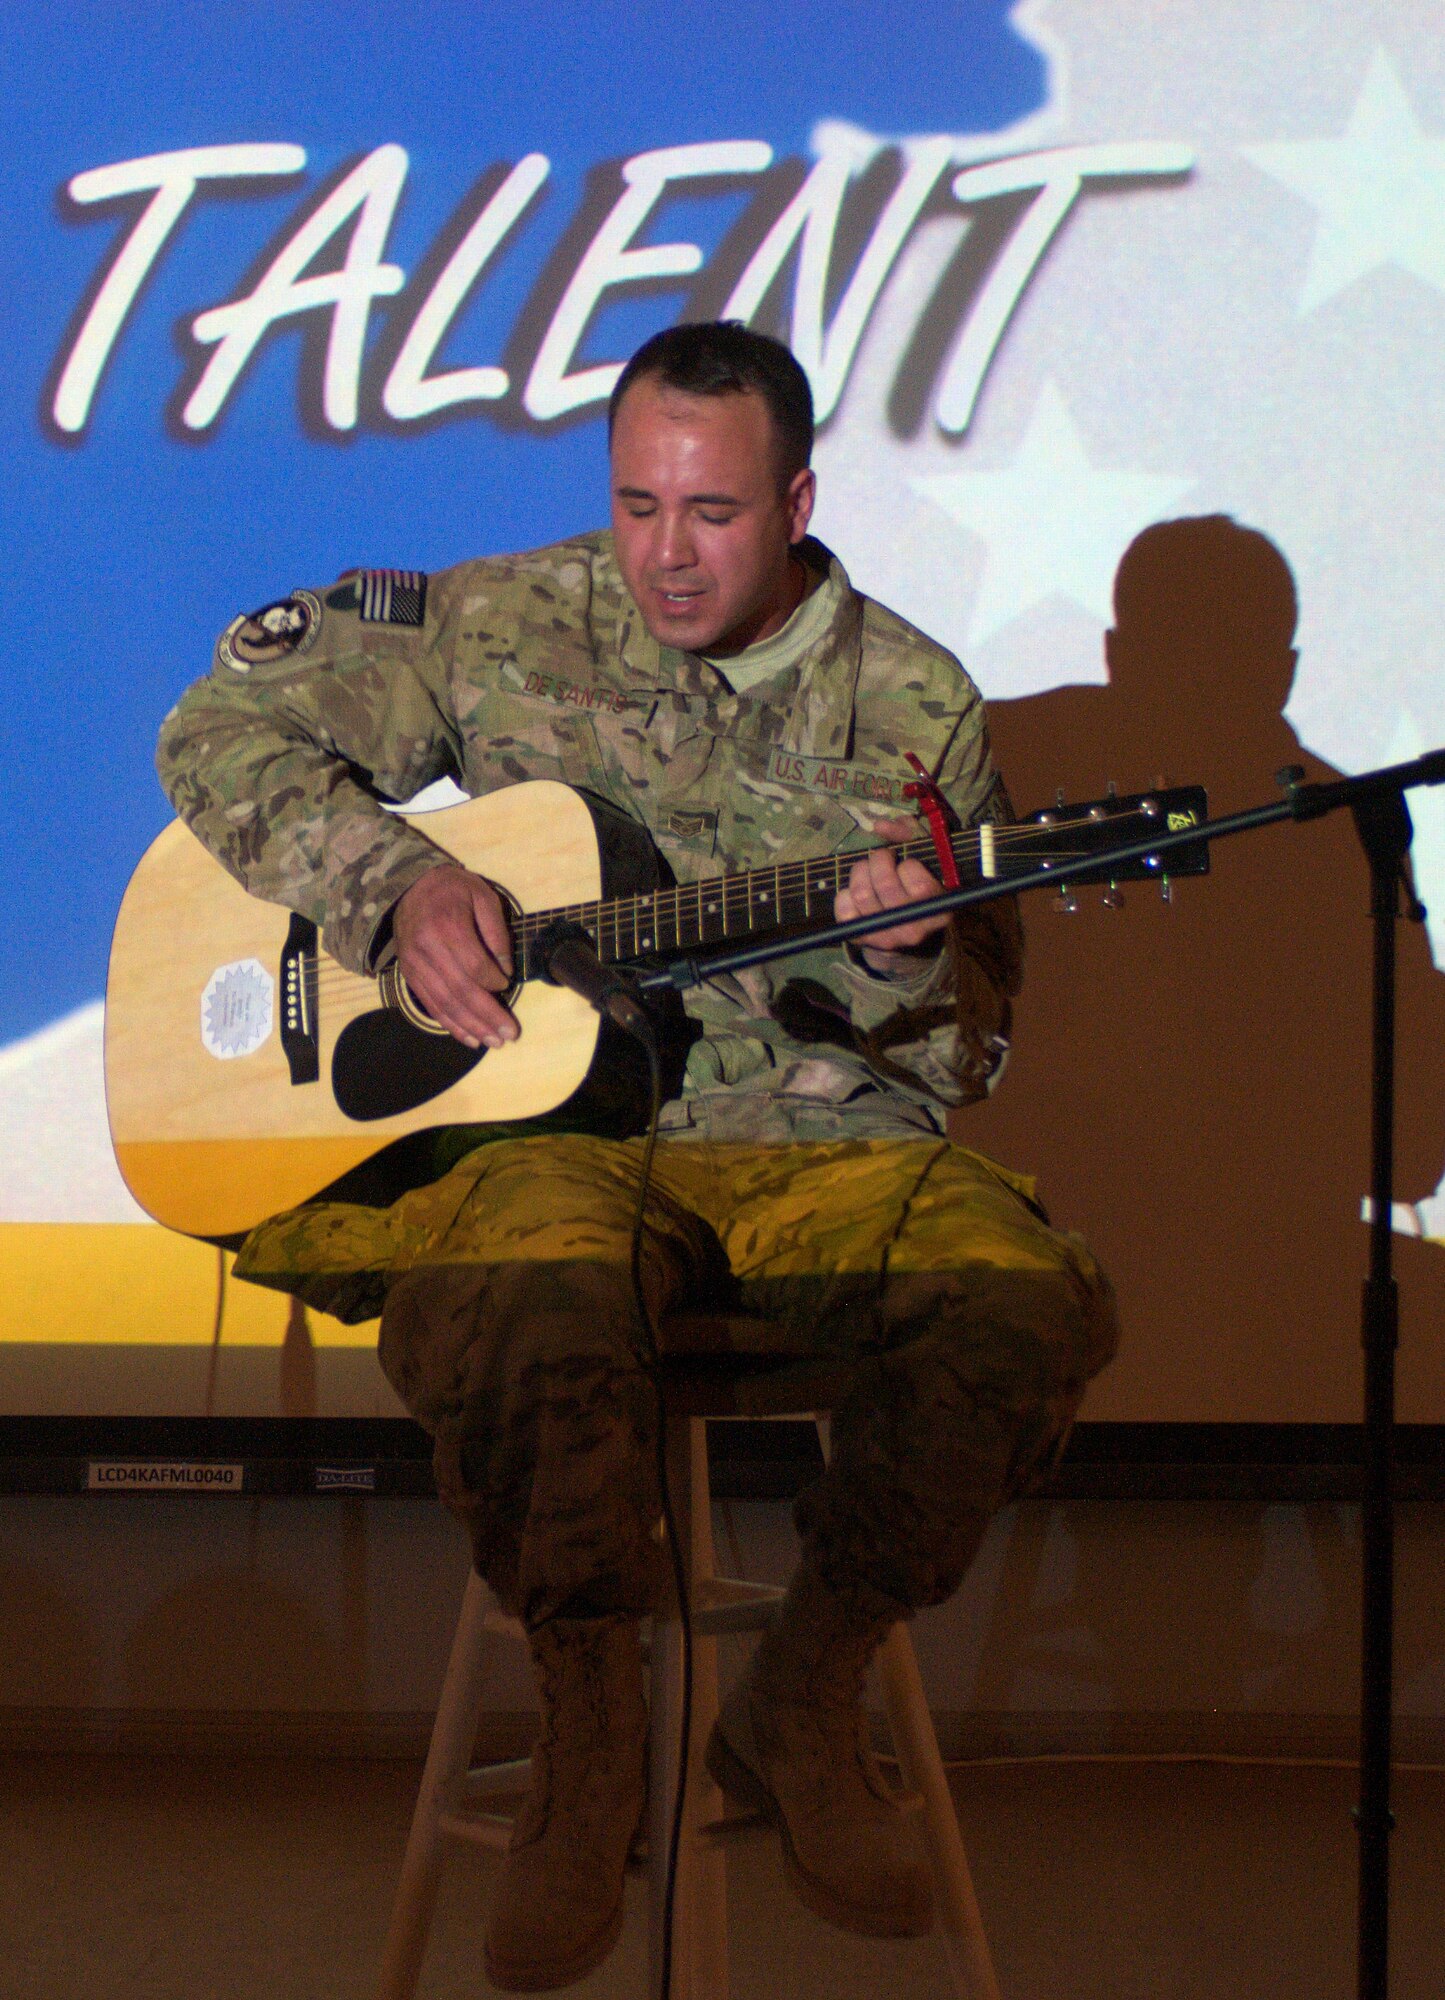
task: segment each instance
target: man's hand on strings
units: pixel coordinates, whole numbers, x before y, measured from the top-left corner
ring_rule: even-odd
[[[511,985],[513,962],[507,918],[497,891],[484,879],[456,864],[445,864],[432,869],[403,894],[393,911],[393,936],[401,971],[412,993],[431,1016],[466,1046],[496,1048],[518,1036],[518,1023],[496,996]]]
[[[918,823],[911,819],[877,821],[873,830],[889,843],[871,850],[853,865],[847,887],[836,895],[833,913],[838,920],[895,910],[941,892],[941,885],[922,863],[909,855],[900,860],[895,847],[918,839]],[[861,947],[866,961],[874,970],[884,973],[915,969],[918,956],[949,923],[946,914],[921,921],[891,925],[853,941]]]

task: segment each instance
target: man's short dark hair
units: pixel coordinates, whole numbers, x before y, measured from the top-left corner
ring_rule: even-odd
[[[664,330],[647,341],[627,362],[609,400],[608,429],[610,441],[623,395],[637,380],[652,377],[680,392],[702,397],[754,392],[762,397],[770,414],[777,447],[780,476],[785,484],[810,463],[814,434],[813,402],[807,375],[786,345],[737,321],[684,323]]]

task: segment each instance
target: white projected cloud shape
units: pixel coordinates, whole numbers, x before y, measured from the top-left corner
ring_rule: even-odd
[[[1299,304],[1300,315],[1308,313],[1363,276],[1392,263],[1445,292],[1445,137],[1427,136],[1385,51],[1376,49],[1343,136],[1332,139],[1244,146],[1243,157],[1309,201],[1318,212],[1315,240]]]
[[[976,645],[1013,619],[1056,596],[1068,598],[1107,624],[1111,621],[1113,577],[1123,551],[1143,527],[1171,513],[1196,482],[1191,479],[1093,466],[1058,387],[1049,379],[1042,386],[1012,467],[912,478],[911,486],[986,545],[986,565],[970,623],[969,640]]]
[[[103,1008],[97,1000],[57,1020],[35,1034],[0,1048],[0,1223],[57,1222],[145,1223],[147,1219],[124,1185],[112,1153],[106,1117],[103,1075]]]

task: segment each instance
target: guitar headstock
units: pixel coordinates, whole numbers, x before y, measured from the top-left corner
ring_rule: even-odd
[[[1120,797],[1111,792],[1105,798],[1081,803],[1062,803],[1030,813],[1020,824],[1047,831],[1044,838],[1030,848],[1034,866],[1046,865],[1049,853],[1073,859],[1147,839],[1152,831],[1174,834],[1206,823],[1208,815],[1207,791],[1201,786],[1162,787]],[[1209,873],[1209,840],[1183,844],[1160,856],[1147,855],[1133,862],[1102,868],[1098,873],[1074,876],[1071,886],[1100,881],[1158,880]]]

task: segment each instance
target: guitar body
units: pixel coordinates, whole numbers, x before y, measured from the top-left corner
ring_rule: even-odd
[[[107,981],[105,1069],[111,1135],[122,1175],[139,1204],[164,1225],[210,1241],[235,1241],[267,1217],[322,1193],[377,1203],[426,1177],[438,1128],[538,1121],[621,1136],[643,1129],[649,1098],[648,1066],[638,1047],[572,992],[537,976],[557,922],[584,929],[603,964],[632,966],[757,936],[824,929],[857,854],[846,851],[671,886],[646,830],[609,805],[552,780],[515,784],[455,807],[412,817],[412,826],[507,897],[520,982],[508,999],[522,1033],[498,1051],[468,1050],[427,1020],[389,968],[379,981],[349,973],[322,952],[314,923],[245,892],[179,821],[161,834],[141,861],[121,903]],[[1002,881],[1060,864],[1085,878],[1114,882],[1208,872],[1207,840],[1118,862],[1121,843],[1182,836],[1208,819],[1203,789],[1190,787],[1043,810],[1024,823],[943,831],[966,879]],[[677,1090],[688,1037],[696,1033],[675,994],[661,1019],[665,1091]],[[934,866],[934,835],[901,849]]]
[[[348,973],[319,950],[313,925],[244,891],[179,820],[152,843],[128,886],[116,924],[107,983],[105,1064],[108,1117],[120,1171],[139,1205],[165,1225],[207,1240],[235,1239],[271,1215],[320,1192],[411,1137],[446,1126],[532,1119],[563,1107],[583,1125],[604,1116],[613,1131],[638,1130],[646,1116],[647,1077],[634,1049],[574,993],[535,978],[519,986],[510,1001],[522,1033],[498,1051],[473,1051],[380,1005],[377,981]],[[646,831],[602,802],[541,779],[412,818],[411,823],[448,854],[496,884],[522,913],[651,892],[661,865]]]

